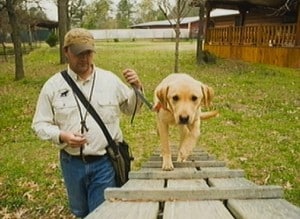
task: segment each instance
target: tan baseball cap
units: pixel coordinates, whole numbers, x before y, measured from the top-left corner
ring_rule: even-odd
[[[95,41],[93,36],[88,30],[81,28],[74,28],[67,32],[64,38],[64,48],[69,47],[72,53],[73,53],[76,55],[88,50],[95,52],[95,44],[94,46]]]

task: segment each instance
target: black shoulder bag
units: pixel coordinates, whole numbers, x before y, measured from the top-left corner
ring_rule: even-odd
[[[125,141],[116,143],[112,138],[110,134],[102,120],[93,107],[89,102],[75,83],[69,75],[66,70],[61,72],[63,77],[72,89],[73,91],[78,97],[82,103],[101,128],[104,134],[107,139],[108,145],[106,148],[107,153],[113,165],[115,171],[116,179],[117,186],[120,187],[128,181],[128,175],[131,168],[131,163],[134,159],[131,152],[129,145]]]

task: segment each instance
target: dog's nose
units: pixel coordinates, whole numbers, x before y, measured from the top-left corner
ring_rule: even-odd
[[[189,118],[189,116],[179,116],[179,123],[182,124],[188,124]]]

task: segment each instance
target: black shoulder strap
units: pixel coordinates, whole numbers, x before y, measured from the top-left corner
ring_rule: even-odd
[[[61,72],[61,73],[63,77],[72,89],[73,91],[78,97],[82,103],[88,111],[98,124],[102,130],[106,138],[107,138],[108,144],[114,146],[114,148],[116,147],[116,143],[115,143],[105,125],[100,117],[93,107],[86,98],[78,87],[69,75],[66,70],[65,70]],[[115,151],[117,151],[116,149]]]

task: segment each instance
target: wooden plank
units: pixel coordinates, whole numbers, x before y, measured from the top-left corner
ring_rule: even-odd
[[[251,219],[253,218],[258,219],[299,219],[300,217],[300,208],[299,208],[283,199],[268,199],[260,200],[254,199],[252,200],[229,200],[227,205],[232,213],[236,218]]]
[[[224,161],[208,160],[204,161],[195,161],[177,162],[178,161],[173,162],[173,164],[175,168],[190,167],[200,168],[201,167],[223,167],[227,164]],[[162,162],[160,161],[148,161],[141,167],[146,168],[161,168],[162,166]]]
[[[141,218],[156,219],[159,211],[159,202],[112,202],[106,201],[92,212],[87,218],[89,219],[108,218],[117,218],[115,219],[124,218],[132,219]],[[132,188],[137,189],[146,188],[151,189],[160,188],[164,188],[164,180],[142,180],[134,179],[129,181],[121,187],[123,188]]]
[[[187,189],[200,188],[207,188],[209,187],[206,182],[205,180],[201,179],[177,179],[175,180],[168,180],[167,183],[167,187],[170,188],[175,188],[179,189],[184,188],[184,189],[189,188]]]
[[[193,149],[192,153],[206,152],[201,148],[197,147]],[[172,147],[171,145],[171,152],[174,153],[178,153],[178,147],[177,147],[173,145]],[[156,149],[153,153],[154,154],[159,154],[161,153],[161,149],[160,148]]]
[[[189,155],[197,155],[199,156],[204,155],[208,155],[208,153],[204,151],[194,151]],[[173,156],[177,156],[178,154],[178,150],[171,150],[172,157]],[[155,152],[151,155],[154,156],[159,156],[159,157],[161,156],[161,152],[159,151]]]
[[[214,160],[215,158],[214,156],[206,154],[201,154],[199,155],[190,155],[187,160],[190,161],[210,160]],[[152,156],[148,159],[151,161],[162,161],[162,157],[160,156]],[[172,161],[176,162],[175,161],[177,160],[177,156],[176,155],[172,155]]]
[[[142,179],[132,179],[128,181],[121,187],[124,188],[133,188],[137,189],[142,188],[150,188],[148,189],[155,188],[164,188],[164,180],[160,179],[161,180],[149,179],[146,180]]]
[[[224,172],[222,171],[227,171],[231,170],[227,167],[223,167],[225,166],[221,167],[202,167],[199,169],[197,170],[202,171],[206,172],[205,171],[207,172],[216,171]]]
[[[163,215],[163,219],[183,219],[181,218],[188,219],[221,219],[219,218],[226,219],[233,219],[233,218],[221,201],[176,201],[174,202],[167,202],[166,201]]]
[[[172,171],[164,171],[160,169],[145,168],[147,169],[142,169],[139,171],[130,171],[129,175],[129,179],[195,179],[212,178],[212,177],[216,178],[237,177],[243,177],[244,175],[244,171],[242,170],[222,170],[218,169],[204,170],[198,170],[195,168],[176,168]]]
[[[228,188],[231,187],[241,187],[258,186],[256,184],[244,178],[209,178],[208,181],[208,185],[215,187],[219,187],[217,188],[224,187]]]
[[[153,189],[144,188],[142,189],[109,188],[105,190],[105,196],[107,200],[139,201],[163,201],[186,200],[217,200],[240,199],[250,199],[273,198],[281,198],[283,194],[282,188],[278,186],[260,186],[254,187],[250,187],[232,188],[218,188],[214,187],[206,188],[175,188]]]
[[[105,201],[104,203],[97,208],[85,218],[88,219],[97,219],[101,218],[118,219],[124,218],[129,219],[135,219],[139,218],[148,219],[157,219],[157,216],[159,212],[159,203],[157,202],[113,202]]]

